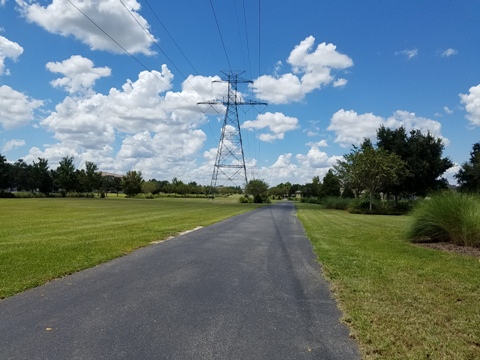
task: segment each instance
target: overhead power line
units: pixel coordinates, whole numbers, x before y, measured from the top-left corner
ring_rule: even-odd
[[[165,81],[149,68],[134,55],[130,52],[109,34],[91,18],[70,0],[66,0],[78,11],[96,27],[106,36],[111,40],[118,46],[127,54],[136,61],[139,65],[159,79],[168,89],[169,85]],[[180,98],[181,98],[190,105],[194,107],[198,108],[198,105],[194,104],[187,99],[180,94],[182,93],[177,93]],[[200,93],[194,89],[199,95],[203,98]]]
[[[222,34],[215,11],[212,0],[210,0],[210,3],[215,20],[218,32],[219,32],[220,37],[224,51],[230,71],[232,71],[232,67],[231,66],[226,48]]]

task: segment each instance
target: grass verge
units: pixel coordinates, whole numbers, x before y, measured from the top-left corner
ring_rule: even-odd
[[[416,247],[406,241],[403,233],[409,217],[357,215],[340,211],[319,209],[318,205],[297,204],[298,215],[304,226],[327,277],[330,281],[344,313],[344,321],[348,323],[361,348],[363,359],[479,359],[480,353],[480,309],[478,300],[480,296],[480,261],[476,258]]]
[[[232,216],[259,207],[255,204],[239,204],[236,200],[220,199],[211,200],[199,199],[130,199],[111,197],[104,199],[63,198],[55,199],[0,199],[0,299],[42,284],[52,279],[84,269],[126,254],[153,241],[162,239],[199,226],[206,226]]]

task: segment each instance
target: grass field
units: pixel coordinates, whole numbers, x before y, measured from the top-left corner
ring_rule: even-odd
[[[213,201],[204,199],[171,199],[167,198],[151,200],[109,197],[105,199],[60,198],[38,199],[0,199],[0,299],[39,285],[51,280],[95,265],[128,253],[153,241],[162,239],[199,226],[205,226],[229,217],[252,209],[259,206],[254,204],[240,204],[235,201],[218,198]]]
[[[363,358],[370,359],[480,359],[480,260],[476,258],[417,247],[405,240],[403,233],[410,218],[349,214],[342,211],[320,209],[319,205],[297,204],[299,217],[303,224],[321,263],[345,314],[344,320],[350,325],[353,335],[360,344]]]

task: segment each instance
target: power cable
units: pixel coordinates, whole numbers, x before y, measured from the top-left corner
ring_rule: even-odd
[[[127,7],[122,0],[119,0],[120,2],[127,11],[136,22],[150,38],[152,41],[167,59],[186,81],[199,96],[205,101],[207,101],[194,86],[176,65],[165,52],[159,45],[155,39],[145,27],[144,27]]]
[[[250,76],[251,78],[253,74],[252,73],[251,60],[250,49],[248,32],[247,27],[246,13],[245,6],[245,0],[243,0],[243,8],[244,22],[246,37],[247,49],[249,68],[250,72]]]
[[[210,3],[215,20],[222,44],[225,54],[229,68],[230,71],[232,71],[232,67],[231,67],[225,44],[223,38],[218,21],[213,4],[212,0],[210,0]]]
[[[197,70],[180,47],[166,27],[152,7],[147,0],[144,0],[148,7],[165,31],[174,44],[187,62],[194,71],[197,76],[200,76],[201,80],[208,89],[209,86],[205,82]],[[213,98],[214,96],[213,92],[210,88],[210,91],[212,95]]]

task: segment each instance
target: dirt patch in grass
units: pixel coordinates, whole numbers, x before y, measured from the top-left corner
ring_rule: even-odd
[[[415,245],[422,247],[436,249],[438,250],[452,252],[465,255],[472,256],[480,258],[480,248],[456,245],[448,242],[436,242],[434,243],[416,243]]]

